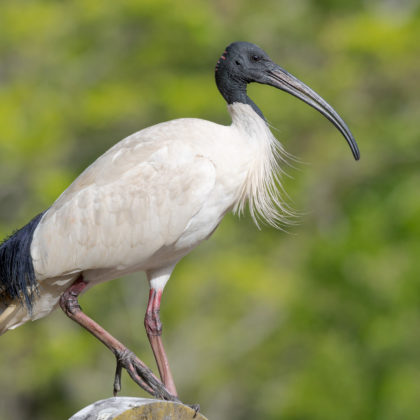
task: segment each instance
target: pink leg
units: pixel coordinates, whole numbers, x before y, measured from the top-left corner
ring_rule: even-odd
[[[162,295],[162,290],[156,290],[152,288],[150,290],[149,299],[144,321],[145,327],[158,367],[161,379],[165,386],[171,394],[176,396],[177,392],[162,341],[161,337],[162,333],[162,324],[159,316],[161,299]]]
[[[125,346],[111,335],[98,324],[86,315],[82,311],[78,302],[78,297],[87,284],[81,275],[63,294],[60,299],[60,306],[66,315],[86,329],[110,349],[116,357],[117,361],[117,365],[116,374],[114,382],[114,396],[121,390],[121,371],[124,366],[132,379],[147,392],[159,398],[172,401],[179,401],[177,397],[167,390],[164,386],[155,376],[150,369]]]

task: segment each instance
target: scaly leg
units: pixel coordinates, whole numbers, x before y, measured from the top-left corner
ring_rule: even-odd
[[[146,332],[150,342],[158,367],[161,379],[168,391],[177,397],[177,392],[162,341],[161,337],[162,333],[162,324],[159,316],[162,293],[161,289],[156,289],[152,287],[150,290],[149,299],[144,321]]]
[[[126,369],[132,379],[143,389],[157,398],[179,402],[178,398],[166,389],[164,385],[159,381],[149,368],[126,347],[111,335],[98,324],[82,312],[77,298],[87,285],[81,275],[63,294],[60,299],[60,306],[66,315],[86,329],[110,349],[116,357],[117,361],[117,365],[114,383],[114,396],[121,390],[121,372],[122,368]]]

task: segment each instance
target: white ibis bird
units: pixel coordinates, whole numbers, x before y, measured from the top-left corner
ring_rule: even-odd
[[[227,103],[233,124],[226,126],[199,119],[179,119],[155,125],[135,133],[116,144],[83,172],[49,208],[3,242],[0,248],[0,333],[45,316],[58,306],[72,319],[88,330],[113,352],[117,360],[114,394],[120,390],[122,368],[126,369],[133,380],[151,394],[169,400],[177,400],[177,393],[161,338],[162,327],[159,317],[159,309],[163,290],[177,262],[213,233],[227,212],[240,212],[248,201],[251,214],[255,221],[260,218],[277,227],[287,211],[278,192],[278,176],[284,150],[272,134],[261,111],[247,95],[247,84],[255,82],[272,86],[287,92],[307,103],[329,119],[345,137],[356,160],[360,158],[358,147],[349,129],[334,109],[311,89],[272,61],[262,49],[251,43],[235,42],[228,46],[217,63],[215,73],[217,87]],[[78,296],[94,285],[137,271],[144,271],[151,286],[144,324],[160,373],[161,381],[129,350],[83,312],[78,303]]]

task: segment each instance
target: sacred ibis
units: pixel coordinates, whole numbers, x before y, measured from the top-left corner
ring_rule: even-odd
[[[241,212],[248,202],[253,220],[261,219],[277,227],[288,213],[278,192],[278,176],[286,152],[272,134],[260,109],[247,95],[247,84],[255,82],[272,86],[292,94],[317,110],[333,123],[347,140],[355,159],[359,159],[359,151],[353,136],[344,121],[330,105],[311,89],[271,60],[261,48],[246,42],[234,42],[226,48],[216,65],[215,76],[217,87],[226,101],[233,124],[226,126],[199,119],[185,118],[161,123],[132,134],[115,145],[88,167],[61,195],[50,207],[4,241],[0,248],[0,333],[45,316],[59,306],[72,319],[88,330],[114,353],[117,363],[114,385],[115,395],[120,389],[121,372],[124,367],[136,383],[153,395],[170,400],[177,400],[177,393],[161,338],[162,326],[159,317],[159,309],[163,290],[177,262],[213,233],[227,212]],[[78,296],[94,285],[137,271],[144,271],[151,286],[144,324],[160,372],[161,381],[129,350],[83,312],[78,303]]]

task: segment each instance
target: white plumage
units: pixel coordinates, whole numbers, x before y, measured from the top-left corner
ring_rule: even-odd
[[[276,185],[278,160],[281,148],[264,121],[246,104],[237,103],[227,106],[233,120],[229,127],[198,119],[179,119],[159,124],[137,132],[116,144],[83,172],[46,212],[35,231],[31,249],[31,253],[40,290],[40,298],[35,301],[32,317],[17,304],[13,316],[8,315],[6,323],[0,315],[0,332],[17,326],[30,319],[37,319],[46,315],[55,308],[63,291],[82,273],[89,286],[137,271],[146,271],[149,279],[163,289],[176,263],[193,248],[212,234],[225,214],[231,210],[242,211],[246,202],[250,201],[255,221],[258,214],[271,224],[285,219],[279,209],[278,189]]]
[[[252,44],[240,42],[227,47],[216,66],[216,84],[228,105],[233,124],[225,126],[198,119],[179,119],[152,126],[136,133],[119,142],[86,169],[42,216],[36,218],[0,246],[0,334],[25,322],[43,317],[60,305],[66,314],[88,330],[113,351],[118,361],[113,393],[120,391],[121,367],[125,368],[135,382],[154,395],[171,400],[177,400],[175,386],[160,336],[162,331],[159,314],[162,292],[177,262],[201,242],[212,234],[228,211],[241,213],[249,202],[250,213],[256,224],[262,221],[279,228],[291,215],[280,194],[281,165],[287,156],[279,142],[274,138],[260,110],[246,94],[247,83],[254,82],[272,85],[301,99],[322,113],[343,133],[357,160],[359,152],[353,136],[340,116],[315,92],[274,63],[260,48]],[[93,285],[138,271],[145,271],[150,284],[150,296],[145,318],[146,331],[157,362],[164,387],[135,355],[80,310],[77,297]],[[20,304],[25,299],[28,309]]]

